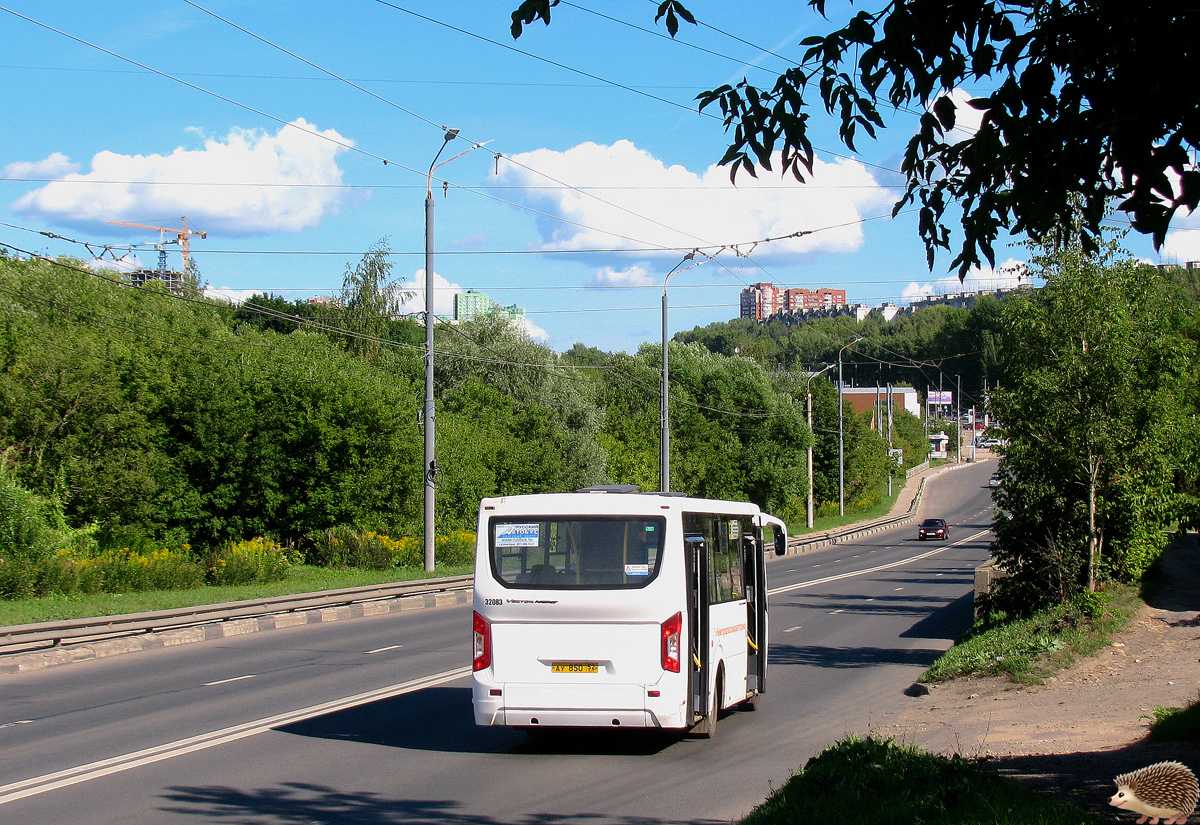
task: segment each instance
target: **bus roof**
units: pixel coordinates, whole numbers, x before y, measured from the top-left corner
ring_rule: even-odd
[[[613,514],[648,514],[677,510],[752,515],[760,514],[760,508],[754,503],[688,497],[677,493],[637,492],[625,491],[614,492],[590,488],[576,492],[565,493],[531,494],[486,498],[481,501],[480,512],[491,511],[508,515],[519,513],[596,515]]]

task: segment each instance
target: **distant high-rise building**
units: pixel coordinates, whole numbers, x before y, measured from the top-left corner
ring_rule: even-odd
[[[454,321],[466,321],[488,315],[497,315],[510,320],[520,319],[524,317],[524,309],[516,305],[503,306],[496,303],[484,293],[473,290],[467,290],[466,292],[456,293],[454,297]]]
[[[743,290],[740,295],[740,318],[750,318],[761,321],[784,310],[786,298],[784,291],[772,284],[764,282],[753,285]]]
[[[182,273],[169,270],[143,270],[126,271],[125,276],[133,286],[144,286],[153,281],[162,281],[170,292],[178,294],[185,291],[185,282]]]
[[[811,290],[801,288],[783,289],[771,283],[757,283],[743,290],[740,297],[740,317],[764,321],[777,314],[816,309],[838,309],[846,306],[846,291],[826,288]]]
[[[800,288],[794,288],[786,291],[786,311],[793,312],[809,309],[834,309],[844,307],[846,303],[846,291],[826,288],[811,290]]]
[[[459,321],[466,321],[491,312],[496,304],[485,294],[471,289],[454,295],[454,320]]]

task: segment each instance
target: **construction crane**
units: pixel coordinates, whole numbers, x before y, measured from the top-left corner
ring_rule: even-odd
[[[186,216],[182,217],[183,228],[179,229],[109,220],[109,224],[156,230],[160,231],[160,242],[156,247],[159,252],[159,271],[166,271],[166,253],[164,243],[178,243],[180,247],[182,260],[182,272],[186,273],[188,269],[189,255],[189,238],[194,235],[202,238],[206,238],[207,233],[203,231],[195,231],[188,228]],[[166,242],[164,233],[176,233],[176,239]]]

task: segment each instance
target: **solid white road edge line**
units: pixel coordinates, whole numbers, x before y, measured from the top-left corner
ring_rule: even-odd
[[[924,559],[943,552],[949,549],[972,541],[992,531],[988,529],[930,551],[886,564],[857,571],[854,571],[768,590],[768,596],[789,592],[821,584],[893,568]]]
[[[472,672],[468,666],[430,676],[276,715],[165,744],[9,784],[0,787],[0,805],[189,753],[207,749],[262,733],[279,726],[294,723],[369,702],[396,696],[463,678]]]

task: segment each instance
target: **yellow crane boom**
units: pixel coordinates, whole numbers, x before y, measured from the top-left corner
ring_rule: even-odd
[[[161,233],[176,233],[176,240],[180,245],[182,260],[182,271],[186,273],[189,259],[189,238],[194,235],[206,239],[207,232],[203,231],[189,230],[186,216],[182,217],[183,228],[180,229],[110,220],[109,224],[157,230]]]

